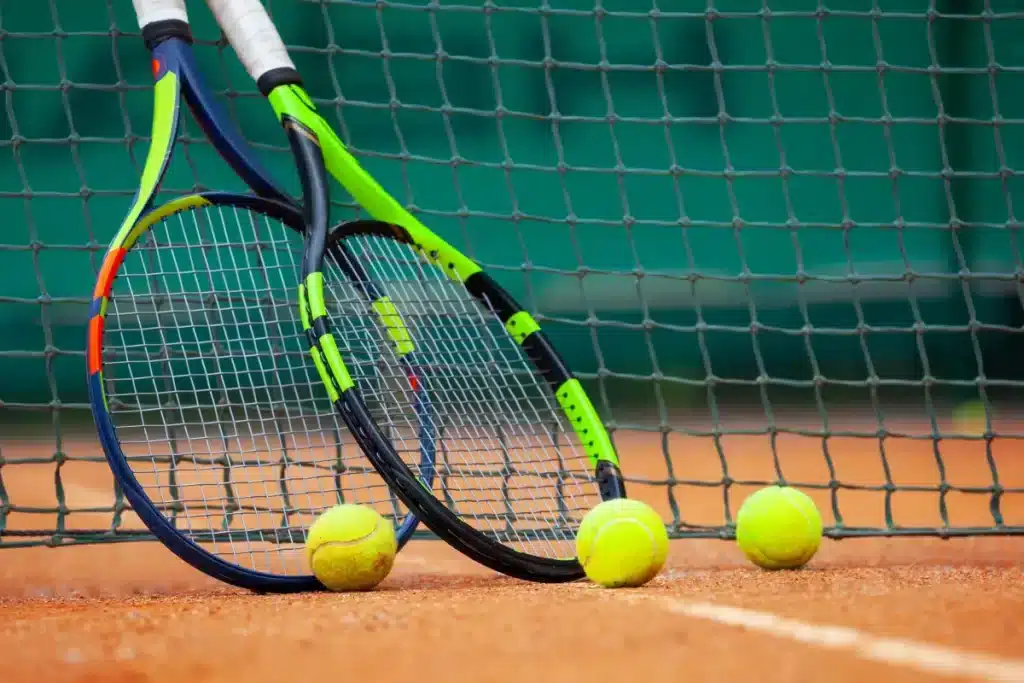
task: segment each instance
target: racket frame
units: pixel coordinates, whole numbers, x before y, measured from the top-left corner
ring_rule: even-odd
[[[324,588],[313,575],[276,575],[233,564],[212,553],[174,527],[150,499],[135,476],[117,438],[103,382],[102,357],[106,315],[114,282],[127,254],[151,227],[177,213],[213,205],[256,211],[281,222],[301,236],[305,231],[305,219],[291,197],[282,191],[206,85],[191,50],[192,38],[188,22],[170,18],[148,24],[141,31],[151,53],[154,78],[154,111],[151,126],[151,142],[135,196],[120,227],[106,251],[94,287],[88,313],[87,334],[87,384],[95,426],[108,463],[125,497],[148,529],[177,556],[195,568],[226,583],[260,592],[288,592],[318,590]],[[180,123],[182,100],[218,153],[255,194],[209,192],[179,197],[155,207],[155,197],[170,164]],[[418,525],[418,518],[409,513],[395,532],[400,548],[407,543]],[[434,450],[425,447],[421,452],[420,471],[432,477]],[[423,433],[434,432],[428,408],[421,413]],[[366,278],[352,273],[353,281]],[[371,302],[377,298],[367,293]]]

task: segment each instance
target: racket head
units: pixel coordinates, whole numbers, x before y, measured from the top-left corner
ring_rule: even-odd
[[[532,318],[496,282],[477,268],[464,280],[454,259],[446,259],[447,245],[436,238],[425,248],[404,228],[377,221],[356,221],[341,225],[326,242],[322,263],[314,260],[299,301],[308,310],[309,340],[331,398],[372,462],[400,497],[432,531],[472,558],[500,572],[532,581],[559,582],[582,578],[583,571],[575,557],[575,533],[582,516],[600,501],[626,496],[614,448],[587,395]],[[406,437],[416,432],[411,426],[396,429],[395,422],[412,413],[410,399],[397,393],[389,397],[406,408],[390,413],[387,425],[374,418],[382,392],[399,385],[413,364],[419,384],[433,407],[437,454],[434,464],[437,482],[432,491],[421,487],[409,462],[418,445]],[[335,314],[352,295],[333,243],[344,244],[346,257],[358,263],[401,317],[415,352],[397,353],[389,328],[373,315],[345,319]],[[377,363],[385,367],[376,374],[393,378],[387,389],[368,379],[362,369]]]
[[[304,558],[305,532],[322,510],[340,502],[363,503],[395,521],[401,545],[410,539],[417,523],[377,475],[322,395],[322,384],[311,368],[295,295],[303,252],[303,217],[293,205],[249,195],[207,193],[178,198],[145,214],[137,224],[117,235],[106,255],[93,293],[87,343],[88,384],[94,419],[106,457],[118,483],[141,522],[181,559],[217,579],[252,590],[282,592],[321,589]]]

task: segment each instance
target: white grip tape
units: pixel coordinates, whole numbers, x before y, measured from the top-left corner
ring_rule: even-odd
[[[262,4],[261,0],[206,0],[242,63],[252,78],[256,80],[269,71],[285,67],[294,69],[294,65],[277,30]]]
[[[132,0],[140,28],[155,22],[167,20],[178,20],[188,23],[188,18],[184,0]]]

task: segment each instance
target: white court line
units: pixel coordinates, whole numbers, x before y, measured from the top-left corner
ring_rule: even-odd
[[[677,614],[710,621],[830,650],[845,651],[863,659],[890,665],[897,665],[923,672],[946,676],[965,676],[980,680],[1020,683],[1024,682],[1024,660],[1011,660],[908,640],[872,635],[852,628],[827,625],[816,625],[763,612],[701,602],[692,602],[657,596],[641,596],[616,592],[609,595],[634,604],[648,603]]]
[[[633,592],[613,591],[597,588],[590,584],[576,584],[580,589],[599,592],[610,597],[636,604],[647,603],[677,614],[709,621],[825,649],[847,652],[862,659],[938,675],[1008,683],[1024,683],[1024,660],[1008,659],[913,641],[869,634],[849,627],[813,624],[768,613],[709,603],[693,602],[652,595],[639,595]],[[399,555],[399,560],[421,566],[429,566],[435,573],[455,575],[463,573],[451,562],[432,561],[412,554],[407,550]]]

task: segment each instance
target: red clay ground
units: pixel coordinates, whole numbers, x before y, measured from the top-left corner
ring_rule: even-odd
[[[956,540],[880,539],[827,542],[807,570],[771,574],[747,566],[731,542],[674,541],[668,567],[652,584],[635,591],[606,591],[585,585],[541,586],[506,579],[471,565],[438,542],[416,542],[400,555],[393,575],[374,593],[257,596],[223,586],[196,572],[153,543],[54,549],[9,550],[0,557],[0,681],[176,681],[279,681],[298,678],[367,681],[732,681],[753,679],[767,681],[927,681],[941,678],[920,663],[920,651],[896,647],[878,637],[897,637],[937,646],[932,658],[949,659],[950,680],[1024,680],[1024,627],[1024,538],[973,538]],[[681,606],[706,603],[766,612],[809,625],[804,638],[760,627],[745,628],[678,613]],[[876,441],[834,439],[829,441],[839,481],[871,484],[884,482]],[[894,483],[928,485],[939,481],[930,441],[888,440],[887,447]],[[677,478],[712,482],[722,475],[717,452],[711,439],[674,437],[670,447]],[[942,442],[948,481],[959,486],[990,486],[992,478],[981,442]],[[782,437],[778,448],[786,477],[805,484],[826,481],[820,439]],[[53,504],[53,466],[14,465],[3,468],[4,481],[15,504]],[[772,478],[772,460],[766,436],[727,438],[724,447],[733,477]],[[664,478],[666,469],[657,437],[633,434],[618,441],[631,476]],[[102,465],[75,464],[66,468],[70,505],[101,505],[111,482]],[[684,521],[693,524],[721,524],[723,509],[721,490],[694,485],[675,490]],[[899,524],[937,524],[937,493],[896,493],[892,511]],[[880,524],[884,518],[880,492],[841,491],[839,508],[848,524]],[[991,526],[987,495],[952,492],[947,499],[952,524]],[[1024,487],[1024,459],[1015,440],[997,441],[993,453],[1004,487]],[[811,626],[851,626],[867,645],[829,651],[829,633]],[[1012,493],[1002,501],[1007,524],[1024,524],[1024,498]],[[669,512],[664,487],[634,486],[630,493]],[[8,463],[39,445],[6,443],[4,453]],[[961,650],[996,657],[969,669]],[[833,522],[828,495],[815,494],[827,523]],[[732,504],[732,514],[749,489],[739,488]]]

